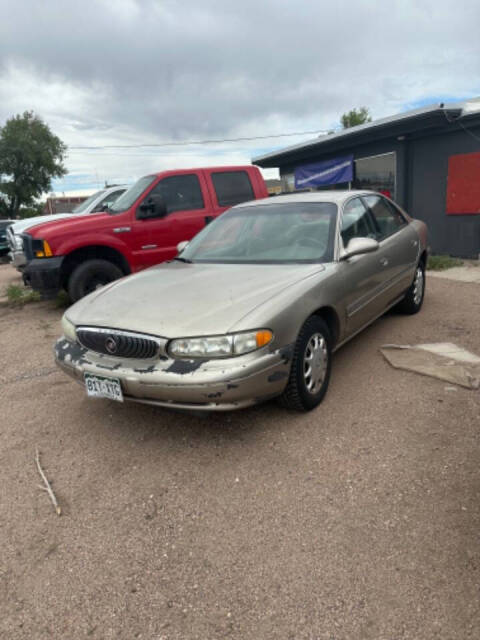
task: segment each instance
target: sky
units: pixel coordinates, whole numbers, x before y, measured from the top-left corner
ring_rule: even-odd
[[[178,145],[182,142],[266,136],[339,128],[340,115],[354,107],[367,106],[374,120],[430,103],[454,101],[480,96],[480,5],[477,0],[324,1],[320,0],[121,0],[0,0],[0,127],[13,115],[33,109],[70,148],[65,162],[69,174],[52,185],[57,192],[96,188],[108,183],[131,183],[144,174],[164,169],[250,163],[250,158],[316,137],[312,134],[225,143]],[[175,146],[135,147],[172,142]],[[265,177],[276,177],[276,170],[267,170]],[[113,145],[130,146],[123,149],[104,148]]]

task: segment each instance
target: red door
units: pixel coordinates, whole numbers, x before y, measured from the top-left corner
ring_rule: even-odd
[[[167,214],[163,217],[143,219],[135,218],[132,225],[131,240],[131,246],[137,269],[142,269],[173,258],[177,255],[177,244],[182,241],[189,240],[203,228],[212,215],[211,205],[203,174],[188,172],[163,177],[146,197],[158,197],[165,203]]]

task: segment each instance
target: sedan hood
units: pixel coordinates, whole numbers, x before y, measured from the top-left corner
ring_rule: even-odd
[[[67,311],[67,317],[76,325],[86,325],[115,328],[152,334],[169,338],[227,333],[244,316],[288,287],[324,269],[323,265],[272,265],[188,264],[172,261],[117,281],[79,301]]]

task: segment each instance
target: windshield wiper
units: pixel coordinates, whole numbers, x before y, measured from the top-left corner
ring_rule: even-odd
[[[192,262],[193,261],[185,258],[180,257],[176,257],[172,260],[179,261],[185,263],[191,264]]]

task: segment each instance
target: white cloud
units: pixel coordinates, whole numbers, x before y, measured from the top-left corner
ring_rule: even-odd
[[[241,5],[214,0],[194,1],[121,0],[117,2],[85,0],[81,3],[25,0],[4,0],[0,33],[0,123],[13,114],[33,108],[69,146],[148,143],[175,140],[236,137],[333,128],[342,113],[356,106],[367,105],[375,118],[390,115],[423,101],[480,95],[478,23],[480,8],[475,0],[466,0],[460,7],[445,0],[388,2],[368,0],[361,2],[313,3],[306,0],[244,0]],[[67,162],[72,178],[129,181],[142,174],[164,168],[248,162],[253,155],[301,141],[300,137],[207,146],[166,147],[155,150],[80,152],[71,150]]]

